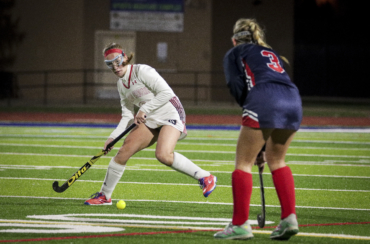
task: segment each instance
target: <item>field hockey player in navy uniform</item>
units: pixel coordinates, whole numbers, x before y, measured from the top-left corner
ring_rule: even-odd
[[[186,137],[185,112],[183,107],[179,99],[164,79],[159,75],[155,69],[147,65],[141,64],[129,64],[134,55],[127,56],[120,45],[115,43],[110,43],[103,51],[106,64],[119,79],[117,85],[121,103],[122,111],[122,118],[117,127],[111,134],[105,143],[104,148],[115,138],[119,135],[134,121],[137,126],[128,134],[118,152],[111,160],[108,167],[105,179],[100,191],[93,195],[91,199],[85,201],[85,205],[112,205],[111,195],[116,186],[123,174],[128,160],[136,153],[156,143],[155,157],[162,163],[197,180],[203,190],[203,196],[208,197],[216,187],[217,178],[196,165],[186,157],[174,151],[177,141]],[[138,112],[135,114],[134,106],[138,107]],[[112,148],[107,148],[108,151],[112,150]]]
[[[285,162],[286,153],[293,138],[300,125],[302,118],[302,104],[298,89],[291,81],[283,66],[283,57],[279,57],[277,53],[265,42],[264,33],[255,19],[239,19],[234,26],[232,40],[234,47],[226,53],[223,62],[226,81],[232,95],[243,109],[242,124],[237,144],[235,170],[232,174],[232,187],[234,206],[232,221],[224,230],[215,234],[214,238],[227,239],[248,239],[253,238],[252,230],[249,221],[249,210],[252,191],[252,168],[261,149],[265,146],[265,158],[272,174],[273,181],[281,206],[281,219],[279,225],[271,234],[270,239],[287,240],[298,232],[298,225],[295,207],[295,192],[293,174]]]

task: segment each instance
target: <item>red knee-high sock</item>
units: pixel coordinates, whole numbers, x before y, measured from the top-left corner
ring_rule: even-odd
[[[235,170],[232,174],[232,187],[234,206],[232,224],[235,225],[241,225],[245,223],[248,219],[249,215],[250,202],[252,191],[252,187],[253,183],[252,178],[252,174],[245,172],[241,170]]]
[[[283,219],[287,217],[292,213],[296,214],[295,207],[295,192],[294,181],[291,169],[287,166],[285,166],[285,167],[277,169],[272,172],[272,177],[281,206],[281,219]]]

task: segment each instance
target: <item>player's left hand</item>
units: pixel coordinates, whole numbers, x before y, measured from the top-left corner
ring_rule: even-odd
[[[135,117],[135,124],[139,125],[139,124],[147,122],[146,121],[146,115],[143,111],[139,110]]]

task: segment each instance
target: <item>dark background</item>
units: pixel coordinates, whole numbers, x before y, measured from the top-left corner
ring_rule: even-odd
[[[356,1],[344,0],[328,1],[296,0],[294,8],[294,72],[295,82],[299,88],[302,96],[350,97],[365,98],[369,98],[368,82],[369,84],[368,69],[370,53],[369,45],[370,41],[369,35],[368,20],[369,11],[365,5],[367,1]]]
[[[297,85],[302,96],[307,97],[370,98],[368,90],[368,59],[370,55],[370,38],[368,32],[368,14],[367,1],[339,0],[296,0],[292,1],[276,0],[251,0],[213,1],[209,4],[211,0],[192,0],[185,4],[185,26],[189,29],[196,29],[194,32],[174,33],[138,33],[138,41],[143,40],[149,44],[145,47],[143,43],[139,43],[140,51],[153,50],[156,42],[165,36],[174,41],[174,47],[170,45],[169,50],[181,50],[170,56],[177,63],[186,59],[186,70],[193,70],[191,64],[196,67],[195,71],[218,72],[222,71],[222,57],[231,46],[230,39],[233,25],[237,19],[242,17],[255,18],[267,29],[267,41],[276,51],[285,56],[283,44],[290,47],[292,42],[294,52],[290,61],[292,65],[286,67],[288,73],[292,74],[293,80]],[[13,0],[0,0],[0,45],[0,99],[6,97],[14,87],[11,74],[3,67],[5,62],[10,63],[17,59],[27,59],[31,65],[33,60],[37,55],[30,56],[14,51],[23,44],[21,40],[35,37],[20,27],[21,20],[25,21],[26,16],[19,16],[13,10],[15,5]],[[91,0],[81,1],[83,11],[77,11],[73,14],[87,13],[85,19],[76,25],[83,25],[84,30],[89,29],[90,31],[79,36],[68,36],[72,31],[67,32],[65,36],[66,54],[71,48],[80,49],[75,46],[69,45],[75,37],[77,43],[82,43],[82,51],[89,50],[88,54],[92,56],[93,41],[85,41],[92,40],[95,28],[109,30],[109,0]],[[200,13],[211,14],[211,30],[194,28],[195,24],[201,24]],[[225,80],[221,78],[212,78],[212,84],[223,88],[212,93],[212,100],[219,100],[220,92],[224,94]],[[83,57],[87,59],[81,66],[85,68],[90,68],[93,59],[82,53],[75,53],[79,58]],[[48,1],[39,1],[41,5],[31,6],[42,14],[43,5],[53,4]],[[290,28],[280,24],[287,20],[294,25],[293,38],[289,32]],[[211,31],[211,39],[199,39],[197,43],[197,38],[205,36],[202,30]],[[198,56],[190,56],[188,51],[182,47],[199,50],[195,52]],[[210,50],[201,50],[204,46],[197,45],[193,43],[207,44],[211,46]],[[64,62],[67,66],[77,67],[75,59],[70,62]],[[36,49],[41,47],[33,47],[29,53],[41,54]],[[188,41],[181,42],[184,37],[194,39],[194,43]],[[52,34],[40,28],[46,38]],[[139,37],[151,35],[153,41]],[[17,2],[26,5],[28,1],[22,0]],[[6,55],[13,50],[16,56]],[[154,67],[158,68],[160,64],[153,63]],[[211,11],[204,11],[211,5]],[[58,33],[64,32],[54,27]],[[176,65],[180,71],[182,65]],[[24,66],[25,71],[31,67]],[[68,21],[62,18],[57,21]],[[51,28],[59,23],[54,22]],[[37,27],[39,19],[34,23]],[[54,15],[48,10],[47,14]],[[140,58],[140,52],[136,57]],[[207,17],[202,18],[208,21]]]

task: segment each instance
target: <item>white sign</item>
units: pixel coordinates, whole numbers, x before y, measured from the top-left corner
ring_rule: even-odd
[[[182,32],[184,27],[184,10],[183,0],[143,0],[139,1],[127,0],[111,0],[110,21],[110,30],[149,31],[178,32]]]

